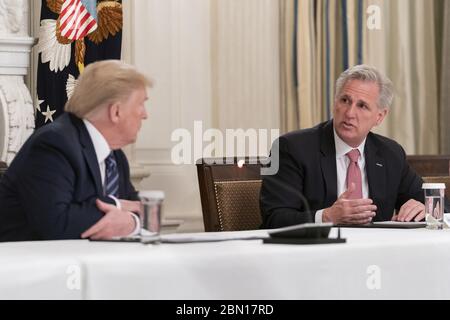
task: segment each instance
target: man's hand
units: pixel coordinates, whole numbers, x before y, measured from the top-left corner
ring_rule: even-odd
[[[415,222],[420,221],[424,219],[425,217],[425,208],[424,204],[413,199],[410,199],[402,205],[400,209],[398,214],[394,215],[391,220],[394,221],[408,222],[414,219]]]
[[[116,206],[108,204],[98,199],[96,201],[97,208],[104,213],[104,217],[91,227],[87,230],[81,235],[82,238],[101,239],[110,239],[116,236],[127,236],[133,231],[135,227],[135,223],[133,218],[130,213],[124,210],[119,210]]]
[[[376,213],[377,207],[373,203],[372,199],[349,199],[349,197],[356,187],[353,182],[349,189],[344,192],[331,207],[324,209],[322,218],[324,222],[331,222],[335,224],[365,224],[371,222]]]
[[[119,199],[119,202],[120,200],[122,210],[131,212],[138,213],[140,216],[142,212],[141,205],[140,201],[134,201]]]

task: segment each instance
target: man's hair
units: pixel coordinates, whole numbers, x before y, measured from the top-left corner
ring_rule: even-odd
[[[119,60],[104,60],[89,64],[84,70],[78,79],[73,92],[65,106],[65,111],[75,114],[78,118],[84,118],[90,113],[100,107],[120,101],[124,101],[131,95],[134,90],[141,88],[152,87],[153,85],[152,81],[133,67]]]
[[[391,106],[394,96],[394,92],[393,85],[390,79],[384,75],[375,68],[371,66],[367,65],[357,65],[348,69],[342,73],[339,77],[336,82],[335,91],[335,97],[337,100],[341,92],[346,83],[351,80],[358,80],[370,82],[375,82],[378,84],[379,90],[378,102],[377,103],[379,108],[388,108]]]

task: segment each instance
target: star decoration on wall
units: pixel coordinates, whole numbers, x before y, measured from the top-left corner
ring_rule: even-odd
[[[53,122],[53,117],[52,115],[57,111],[55,110],[50,110],[50,108],[47,104],[47,110],[44,112],[41,113],[45,116],[45,120],[44,123],[47,123],[47,121]]]
[[[36,110],[39,110],[37,111],[42,112],[40,106],[45,100],[39,100],[39,97],[38,100],[38,104],[36,106]]]

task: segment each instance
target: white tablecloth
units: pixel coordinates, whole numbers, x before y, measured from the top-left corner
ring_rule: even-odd
[[[138,243],[120,243],[77,241],[0,243],[0,299],[16,298],[99,299],[450,299],[450,230],[407,229],[342,229],[341,235],[348,239],[346,244],[310,245],[283,245],[263,244],[261,240],[241,240],[207,243],[145,245]]]

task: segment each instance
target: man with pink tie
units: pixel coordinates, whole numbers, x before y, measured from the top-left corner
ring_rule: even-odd
[[[422,180],[408,165],[405,152],[399,144],[392,140],[371,132],[372,128],[381,124],[391,106],[394,94],[391,81],[374,68],[366,65],[357,65],[342,73],[336,83],[333,119],[315,127],[288,133],[280,137],[273,145],[279,149],[279,170],[277,174],[263,177],[260,204],[264,228],[274,228],[308,222],[331,222],[337,224],[364,224],[374,221],[394,220],[401,221],[418,221],[424,219],[423,192],[421,188]],[[303,198],[308,201],[309,211],[306,207]]]

